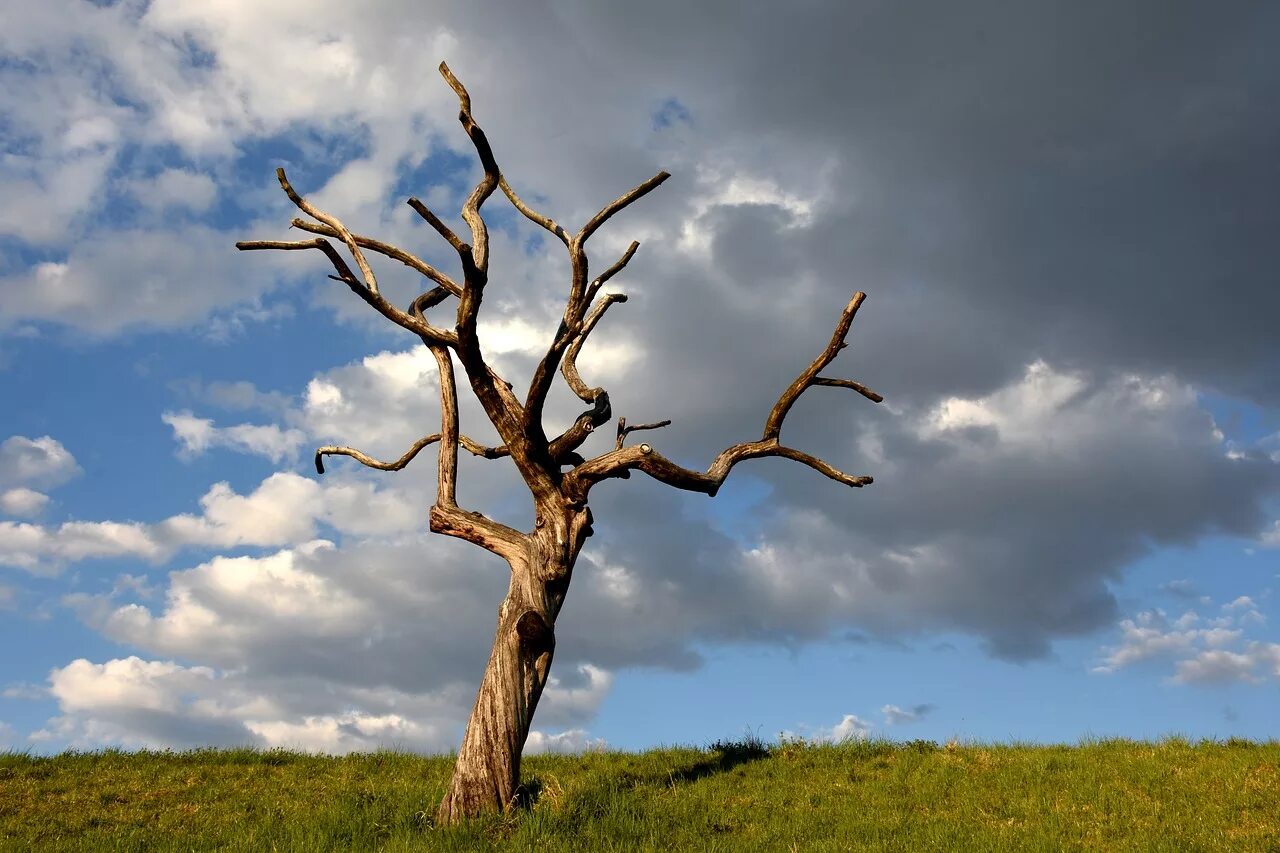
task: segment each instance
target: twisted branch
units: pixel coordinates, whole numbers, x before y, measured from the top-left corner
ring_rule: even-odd
[[[405,454],[394,462],[382,462],[356,449],[344,446],[328,445],[317,448],[315,455],[315,468],[320,475],[326,473],[321,457],[331,455],[342,455],[351,457],[368,467],[385,471],[402,471],[423,448],[440,440],[442,436],[439,432],[424,437],[415,442]],[[505,447],[490,447],[481,445],[462,434],[459,439],[461,445],[475,456],[490,459],[499,458],[510,454]]]

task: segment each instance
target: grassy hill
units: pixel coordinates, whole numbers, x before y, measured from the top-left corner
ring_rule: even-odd
[[[277,751],[223,750],[68,753],[46,758],[17,753],[0,754],[0,850],[119,851],[528,850],[781,850],[1026,850],[1280,851],[1280,742],[1190,742],[1174,736],[1157,744],[1108,738],[1060,746],[861,741],[819,746],[794,741],[768,745],[752,738],[705,747],[525,758],[528,807],[461,828],[437,829],[431,817],[452,768],[450,757],[425,757],[391,751],[331,757]]]

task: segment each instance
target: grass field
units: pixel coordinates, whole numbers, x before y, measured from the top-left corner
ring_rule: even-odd
[[[432,815],[451,770],[451,759],[387,751],[337,757],[245,750],[68,753],[51,757],[0,754],[0,850],[69,851],[573,850],[590,851],[677,850],[1280,851],[1280,742],[1166,740],[1156,743],[1094,738],[1073,746],[907,743],[873,740],[818,746],[790,740],[769,746],[750,736],[742,741],[644,752],[527,757],[523,767],[531,803],[525,809],[448,830],[434,827]]]

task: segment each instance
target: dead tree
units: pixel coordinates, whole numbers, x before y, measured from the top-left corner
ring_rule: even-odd
[[[407,203],[458,253],[462,283],[405,250],[349,231],[339,219],[315,207],[295,191],[280,168],[276,174],[286,195],[308,218],[293,218],[292,226],[317,236],[305,241],[239,241],[237,249],[319,249],[336,270],[332,276],[389,320],[421,338],[440,368],[441,430],[419,439],[395,462],[380,462],[351,447],[323,446],[315,452],[315,467],[322,475],[324,455],[345,455],[378,470],[401,470],[426,446],[438,442],[438,494],[429,514],[429,530],[470,541],[503,558],[510,566],[510,587],[500,609],[494,642],[449,786],[436,815],[441,824],[513,806],[520,783],[520,758],[539,699],[546,683],[555,645],[554,629],[580,549],[592,531],[592,515],[587,503],[592,486],[609,478],[627,478],[633,469],[676,488],[714,496],[732,468],[743,460],[776,455],[800,462],[845,485],[859,487],[873,482],[870,476],[849,476],[814,456],[781,444],[780,432],[785,416],[802,392],[814,385],[847,387],[878,403],[882,397],[855,381],[818,376],[846,345],[845,338],[865,294],[856,292],[843,310],[828,345],[782,393],[766,419],[761,439],[735,444],[720,452],[705,472],[688,469],[669,460],[648,443],[626,446],[628,433],[666,426],[670,421],[630,425],[619,417],[613,449],[586,460],[578,451],[590,434],[612,418],[609,394],[601,387],[587,387],[574,363],[582,345],[611,304],[626,301],[626,295],[609,293],[596,300],[602,286],[625,268],[640,244],[632,242],[621,258],[593,279],[589,273],[585,242],[614,215],[670,177],[663,171],[603,207],[574,234],[522,202],[500,171],[486,136],[473,118],[468,92],[443,62],[438,69],[460,100],[459,120],[477,152],[485,173],[462,207],[461,216],[471,231],[468,243],[416,198]],[[551,344],[536,369],[523,402],[482,357],[476,321],[489,276],[488,233],[479,208],[499,188],[522,214],[558,238],[568,251],[572,274],[567,304]],[[487,459],[510,457],[531,493],[535,512],[534,529],[523,533],[455,502],[458,446]],[[376,253],[404,264],[435,284],[402,310],[384,299],[365,253]],[[472,390],[504,444],[484,447],[459,432],[453,357],[460,361]],[[562,434],[549,438],[543,427],[543,406],[557,369],[587,408]],[[453,328],[431,324],[425,313],[453,296],[458,301]],[[357,273],[330,239],[340,241],[355,262]]]

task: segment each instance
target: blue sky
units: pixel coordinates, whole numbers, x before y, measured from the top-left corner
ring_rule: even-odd
[[[1224,13],[1160,4],[1161,16],[1095,19],[1088,12],[974,7],[966,16],[815,2],[786,17],[740,7],[628,11],[599,4],[376,4],[358,22],[316,5],[57,2],[5,12],[0,25],[0,630],[0,748],[30,750],[251,745],[339,752],[394,746],[436,753],[456,748],[486,658],[507,568],[480,549],[426,532],[435,490],[432,448],[402,472],[375,472],[335,456],[318,477],[310,455],[321,444],[351,445],[387,460],[440,424],[434,362],[421,344],[362,304],[308,253],[236,253],[236,239],[288,239],[294,210],[274,181],[277,166],[320,208],[451,271],[451,251],[403,202],[415,194],[451,223],[480,173],[436,64],[444,59],[465,84],[504,173],[526,200],[575,228],[620,193],[664,168],[674,177],[593,236],[593,270],[607,267],[634,238],[642,249],[605,290],[627,293],[585,346],[578,366],[630,422],[673,420],[649,440],[672,460],[701,470],[728,444],[756,438],[776,397],[822,348],[853,289],[869,293],[831,375],[861,380],[887,398],[881,407],[838,388],[810,388],[786,419],[785,440],[875,484],[852,491],[784,459],[739,464],[714,500],[635,476],[592,492],[595,525],[560,618],[554,678],[536,715],[529,749],[641,748],[743,735],[1062,742],[1093,736],[1275,739],[1280,676],[1280,348],[1274,241],[1277,121],[1263,106],[1280,85],[1275,11]],[[564,253],[498,195],[485,204],[494,253],[479,332],[488,361],[522,391],[561,314],[568,281]],[[462,458],[459,502],[524,530],[533,522],[527,494],[506,461]],[[402,306],[423,288],[402,266],[374,261],[386,294]],[[548,400],[547,430],[567,427],[581,405],[561,382]],[[461,429],[486,444],[496,435],[464,392]]]

